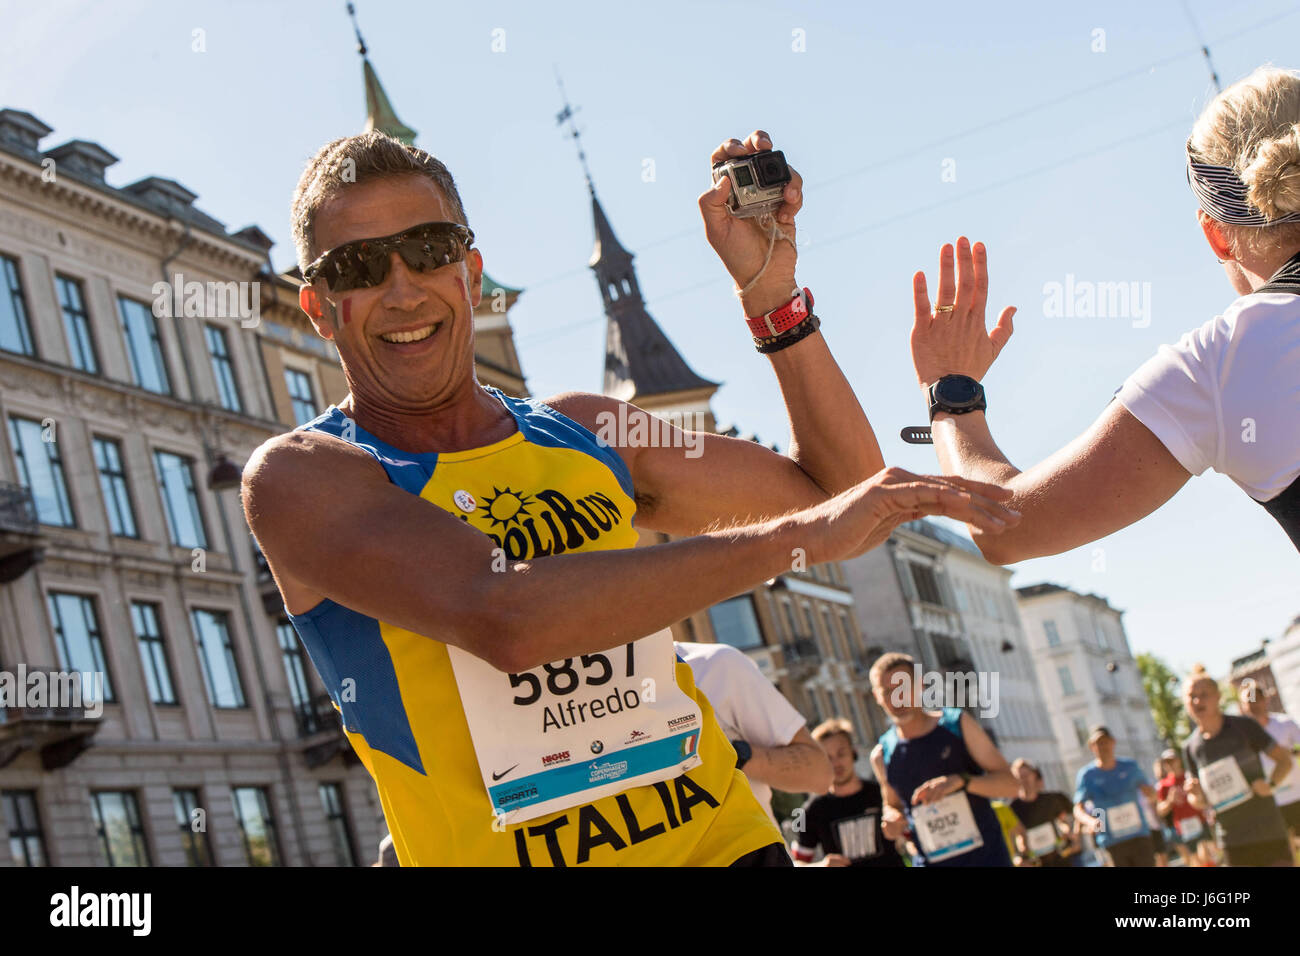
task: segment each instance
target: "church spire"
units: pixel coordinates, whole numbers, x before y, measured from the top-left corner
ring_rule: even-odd
[[[692,370],[645,307],[631,255],[617,239],[595,191],[573,115],[574,111],[565,98],[563,110],[557,116],[557,124],[567,124],[578,150],[591,200],[596,242],[589,264],[596,277],[607,318],[604,394],[653,410],[659,406],[700,410],[712,421],[708,400],[720,385],[698,375]]]
[[[374,69],[367,56],[368,51],[357,24],[353,3],[347,2],[347,11],[352,20],[358,44],[358,52],[363,61],[363,76],[366,96],[367,116],[366,131],[377,130],[395,138],[408,145],[413,144],[417,131],[405,125],[398,117]]]

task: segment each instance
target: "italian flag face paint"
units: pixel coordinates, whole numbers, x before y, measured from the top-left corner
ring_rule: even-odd
[[[351,320],[351,302],[350,298],[344,298],[341,304],[341,320],[343,325],[348,324]]]

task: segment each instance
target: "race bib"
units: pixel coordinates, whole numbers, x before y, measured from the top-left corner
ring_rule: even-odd
[[[1030,855],[1036,858],[1047,855],[1056,850],[1060,838],[1054,821],[1049,821],[1028,829],[1026,837]]]
[[[967,795],[963,791],[948,796],[932,804],[913,806],[912,813],[915,829],[927,862],[933,864],[983,847],[983,840],[974,819]]]
[[[1175,825],[1180,837],[1183,841],[1193,841],[1200,837],[1204,831],[1203,822],[1199,816],[1193,816],[1176,821]]]
[[[1201,768],[1197,774],[1208,801],[1217,813],[1243,803],[1251,797],[1252,791],[1234,757],[1229,755]]]
[[[447,646],[493,816],[503,825],[521,822],[641,786],[671,779],[702,764],[698,749],[702,720],[699,705],[678,687],[675,677],[675,652],[670,629],[600,653],[561,660],[519,674],[506,674],[459,648]]]
[[[1107,834],[1109,842],[1118,842],[1138,833],[1142,830],[1143,822],[1141,812],[1136,802],[1131,801],[1106,809],[1105,818]]]
[[[854,861],[877,856],[880,852],[877,840],[877,816],[874,812],[862,816],[836,821],[836,835],[842,855]]]

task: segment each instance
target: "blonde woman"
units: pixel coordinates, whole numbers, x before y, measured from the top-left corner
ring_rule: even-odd
[[[915,369],[930,403],[933,439],[943,472],[1000,484],[1014,491],[1011,506],[1024,515],[1017,526],[994,536],[970,529],[985,558],[999,565],[1059,553],[1099,539],[1146,516],[1168,501],[1191,477],[1211,468],[1224,474],[1269,511],[1300,550],[1300,75],[1264,67],[1217,96],[1196,122],[1187,146],[1187,176],[1200,207],[1197,216],[1204,236],[1238,297],[1220,314],[1172,345],[1164,346],[1126,381],[1091,428],[1060,451],[1022,473],[996,446],[985,417],[984,375],[1011,335],[1013,308],[1004,309],[993,331],[986,331],[987,257],[983,245],[957,240],[955,277],[953,246],[942,247],[936,306],[931,305],[924,273],[914,275],[915,322],[910,339]]]
[[[1216,835],[1228,866],[1293,866],[1289,835],[1272,793],[1291,770],[1292,758],[1253,718],[1222,713],[1218,683],[1199,664],[1188,678],[1184,688],[1185,706],[1195,725],[1183,749],[1187,771],[1185,790],[1188,802],[1197,810],[1214,809]],[[1270,775],[1266,774],[1259,756],[1266,754],[1275,764]]]

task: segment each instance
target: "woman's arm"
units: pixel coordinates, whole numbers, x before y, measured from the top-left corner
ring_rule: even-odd
[[[1111,402],[1088,431],[1042,462],[1022,472],[1012,465],[994,442],[983,410],[956,415],[939,412],[931,425],[934,443],[943,472],[1002,484],[1014,492],[1009,506],[1023,514],[1018,526],[995,537],[971,529],[973,539],[988,560],[999,565],[1065,551],[1108,535],[1148,515],[1170,499],[1191,476],[1156,436],[1118,402]],[[910,339],[918,380],[924,388],[946,375],[965,375],[980,381],[1012,334],[1013,308],[1004,309],[993,331],[986,331],[987,254],[982,244],[958,240],[955,276],[953,246],[942,249],[937,305],[946,311],[932,310],[924,273],[914,275],[915,322]]]

